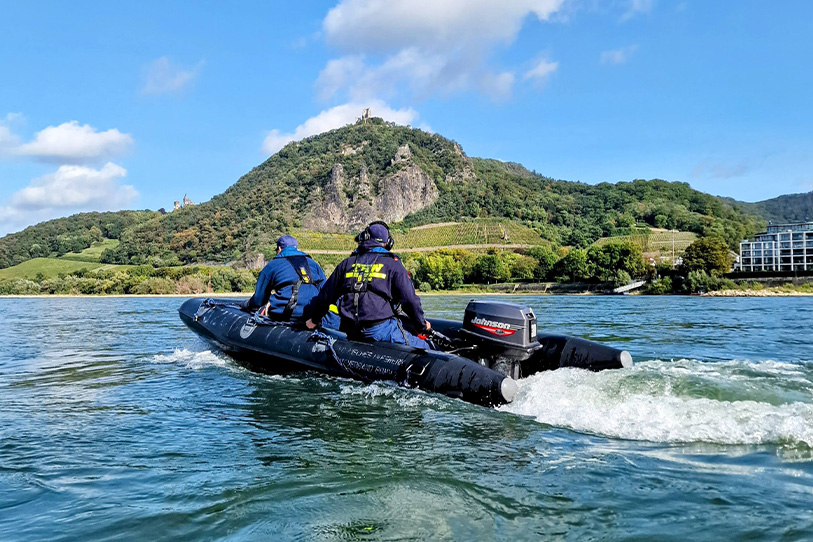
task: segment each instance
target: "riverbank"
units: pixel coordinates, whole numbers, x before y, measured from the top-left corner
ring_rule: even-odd
[[[813,296],[813,292],[791,291],[778,288],[756,289],[746,289],[742,290],[736,289],[723,290],[707,292],[700,294],[704,297],[804,297]]]
[[[605,290],[576,288],[571,285],[560,285],[563,286],[544,289],[509,289],[497,287],[490,289],[486,287],[443,291],[439,290],[417,293],[422,297],[451,296],[473,296],[477,295],[504,296],[606,296]],[[0,295],[0,299],[74,298],[186,298],[207,297],[220,298],[249,297],[253,292],[241,292],[193,293],[181,294],[36,294]],[[813,296],[813,292],[793,290],[781,288],[750,289],[729,289],[701,293],[700,297],[806,297]],[[687,294],[645,294],[641,291],[627,293],[632,296],[647,295],[654,297],[661,295],[676,295],[683,296]]]

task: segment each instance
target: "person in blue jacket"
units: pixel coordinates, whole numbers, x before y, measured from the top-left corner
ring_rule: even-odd
[[[400,305],[408,326],[413,330],[430,330],[430,323],[425,320],[422,307],[408,273],[397,255],[391,252],[394,242],[386,222],[376,221],[367,226],[356,238],[359,247],[348,258],[341,262],[305,310],[306,326],[313,330],[332,304],[336,304],[341,318],[341,329],[352,339],[371,340],[397,343],[429,349],[427,342],[409,332],[398,317],[396,307]]]
[[[263,307],[262,314],[274,319],[285,321],[301,319],[304,308],[319,292],[320,288],[326,279],[324,272],[317,262],[305,253],[298,250],[298,241],[290,235],[283,235],[276,242],[276,255],[260,272],[253,297],[242,303],[243,309],[256,310]]]

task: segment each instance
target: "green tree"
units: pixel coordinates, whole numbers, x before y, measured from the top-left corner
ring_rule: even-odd
[[[704,270],[708,275],[714,272],[726,273],[730,270],[733,262],[728,246],[723,239],[716,237],[704,237],[696,240],[686,248],[682,257],[683,262],[682,267],[685,272]]]
[[[653,295],[662,295],[672,293],[672,281],[670,277],[666,276],[659,279],[654,280],[647,286],[646,293]]]
[[[498,254],[486,254],[477,258],[474,263],[473,270],[473,275],[478,282],[483,282],[487,283],[508,281],[511,277],[511,270],[504,260]]]
[[[90,237],[92,242],[98,242],[102,241],[103,237],[101,229],[98,226],[94,225],[89,230]]]
[[[590,272],[588,262],[587,251],[583,249],[571,249],[563,258],[559,260],[554,268],[553,272],[556,278],[557,282],[577,282],[586,280],[590,278]]]
[[[519,256],[511,265],[511,275],[513,279],[524,280],[530,280],[535,278],[536,271],[539,266],[538,262],[535,258],[525,255],[527,256]]]
[[[549,274],[559,260],[559,257],[552,247],[547,245],[541,245],[529,248],[526,252],[526,256],[532,257],[537,261],[537,265],[534,271],[534,278],[541,280],[546,279]]]
[[[588,251],[589,272],[592,277],[604,282],[617,282],[624,277],[637,276],[643,274],[646,269],[640,245],[627,241],[618,241],[599,246],[592,246]],[[625,275],[620,275],[621,271]]]
[[[453,289],[459,287],[463,282],[463,273],[462,266],[450,255],[438,252],[434,252],[424,256],[420,260],[420,265],[417,272],[417,280],[422,283],[425,282],[430,284],[434,290],[443,289]]]

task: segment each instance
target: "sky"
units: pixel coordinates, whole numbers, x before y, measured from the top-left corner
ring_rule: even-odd
[[[685,182],[704,192],[753,202],[813,188],[813,1],[608,0],[350,0],[286,2],[44,2],[0,2],[0,236],[44,220],[83,211],[168,208],[186,194],[197,203],[222,192],[288,142],[351,123],[369,106],[375,116],[437,133],[459,142],[468,155],[516,162],[551,178],[592,183],[658,178]]]

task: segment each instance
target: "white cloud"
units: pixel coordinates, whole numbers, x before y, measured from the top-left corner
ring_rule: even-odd
[[[480,81],[480,88],[494,99],[506,99],[510,97],[516,77],[514,73],[510,72],[496,73],[498,74],[487,73],[482,75]]]
[[[442,0],[392,0],[384,3],[379,0],[343,0],[327,14],[322,24],[326,42],[349,54],[328,62],[317,80],[317,94],[324,100],[343,92],[350,101],[392,96],[406,89],[421,98],[437,92],[446,94],[476,89],[498,99],[510,95],[516,76],[509,71],[488,66],[495,47],[513,43],[527,18],[532,17],[542,21],[548,20],[562,8],[567,0]]]
[[[655,0],[629,0],[624,14],[622,15],[621,20],[624,21],[628,20],[640,13],[647,13],[651,11]]]
[[[430,50],[446,51],[450,48],[464,47],[479,43],[512,42],[516,37],[526,16],[534,15],[540,20],[547,20],[562,7],[564,0],[514,0],[507,2],[499,0],[392,0],[385,2],[378,0],[343,0],[329,12],[323,22],[323,28],[328,43],[349,51],[364,52],[374,51],[391,52],[419,45]]]
[[[11,125],[23,120],[23,116],[18,113],[8,113],[4,119],[0,119],[0,157],[13,154],[20,143],[19,137],[14,134],[11,129]]]
[[[119,186],[116,180],[126,176],[127,170],[109,161],[100,171],[82,166],[63,165],[55,172],[33,180],[29,186],[13,194],[9,201],[13,207],[25,210],[35,210],[64,207],[70,208],[85,207],[95,207],[118,208],[131,202],[138,194],[132,186],[127,185]]]
[[[14,150],[15,154],[32,157],[47,161],[82,163],[104,160],[125,153],[133,143],[132,137],[128,134],[123,134],[116,129],[112,129],[102,132],[98,132],[89,125],[79,125],[78,121],[70,121],[57,126],[50,126],[37,133],[33,141],[19,146]]]
[[[174,64],[165,56],[152,62],[146,69],[146,81],[142,90],[143,94],[151,95],[171,93],[175,93],[180,91],[198,77],[202,71],[205,61],[201,61],[191,69],[186,69]]]
[[[601,53],[600,58],[601,63],[605,65],[617,65],[625,63],[628,61],[637,49],[637,45],[631,45],[617,49],[605,51]]]
[[[316,83],[318,94],[321,99],[328,99],[343,88],[358,83],[361,78],[365,68],[363,57],[356,55],[329,60],[325,67],[320,73]]]
[[[135,200],[138,194],[133,186],[120,184],[119,180],[126,176],[126,169],[109,162],[99,170],[81,166],[63,165],[55,172],[33,180],[28,186],[13,194],[4,206],[0,206],[0,229],[6,231],[16,229],[44,220],[82,211],[94,211],[117,210],[127,206]]]
[[[348,103],[325,110],[315,116],[310,118],[296,128],[293,133],[282,133],[276,129],[271,131],[266,137],[262,146],[263,153],[271,155],[275,153],[291,141],[297,141],[307,137],[321,133],[353,123],[360,116],[363,109],[370,108],[373,116],[404,125],[412,123],[419,116],[412,108],[396,110],[379,100],[375,100],[365,103]]]
[[[425,97],[434,92],[440,92],[446,94],[476,86],[487,93],[495,88],[489,84],[496,78],[502,75],[482,70],[472,70],[466,60],[434,53],[428,53],[417,48],[408,48],[396,53],[377,66],[366,65],[362,57],[353,55],[330,61],[317,80],[316,85],[319,98],[328,99],[343,90],[351,101],[363,101],[380,98],[389,98],[406,89],[419,97]]]
[[[551,76],[558,68],[558,62],[552,62],[544,58],[537,61],[532,68],[527,71],[524,75],[524,79],[527,80],[531,79],[535,81],[539,84],[544,84],[549,80]]]

